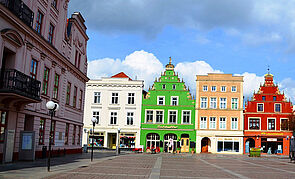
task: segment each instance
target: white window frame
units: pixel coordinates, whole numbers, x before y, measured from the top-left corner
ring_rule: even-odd
[[[119,93],[117,92],[111,92],[111,104],[119,104]],[[117,98],[117,103],[113,103],[113,97],[114,99]],[[113,96],[113,94],[117,94],[117,96]]]
[[[283,110],[282,109],[281,107],[283,106],[279,103],[275,103],[274,106],[274,112],[279,113]],[[280,111],[276,111],[276,106],[277,104],[280,105]]]
[[[231,92],[237,92],[237,86],[233,86],[231,86]],[[233,87],[236,89],[234,90],[233,91]]]
[[[161,106],[165,105],[165,96],[157,96],[157,105],[161,105]],[[159,98],[163,98],[163,104],[159,104]]]
[[[168,110],[168,124],[177,124],[178,118],[178,110]],[[170,112],[176,112],[176,122],[175,123],[171,123],[170,120]]]
[[[226,87],[227,86],[221,86],[221,92],[226,92]],[[224,91],[223,88],[223,87],[224,87]]]
[[[225,117],[221,117],[223,116],[219,117],[219,129],[222,130],[226,130],[227,126],[227,122],[226,124],[227,118]],[[221,125],[221,118],[224,118],[225,120],[226,121],[222,121],[223,124],[224,122],[224,125],[225,123],[224,128],[221,128],[222,125]]]
[[[172,84],[172,89],[175,90],[176,88],[176,84]]]
[[[201,116],[200,119],[200,129],[207,129],[207,117],[203,116]],[[202,118],[206,119],[205,120],[205,121],[202,122]],[[202,126],[203,123],[203,128]]]
[[[216,97],[210,97],[210,109],[217,109],[217,99],[219,98]],[[211,100],[213,99],[211,98],[214,98],[216,100],[215,103],[215,107],[212,106],[212,102],[215,102]]]
[[[93,95],[94,96],[93,103],[96,104],[101,104],[101,92],[94,92]],[[95,99],[98,98],[99,100],[100,101],[97,100]],[[98,93],[98,95],[95,94]],[[94,101],[96,100],[97,102]]]
[[[134,126],[134,124],[135,112],[133,111],[127,111],[126,116],[126,125],[129,126]],[[132,119],[132,124],[128,124],[128,117],[131,117]],[[130,116],[128,116],[128,113],[133,114]]]
[[[146,109],[145,112],[145,123],[154,123],[154,110],[150,109]],[[147,117],[147,111],[152,111],[152,122],[148,122]]]
[[[217,86],[211,86],[211,92],[216,92],[217,90]],[[213,87],[215,87],[215,90],[213,90]]]
[[[275,131],[276,129],[276,118],[274,117],[268,117],[267,120],[267,130],[270,131]],[[274,119],[274,125],[275,123],[274,129],[269,129],[269,119]]]
[[[207,85],[203,85],[203,91],[206,92],[208,91],[208,86]]]
[[[97,120],[96,124],[100,124],[100,111],[98,110],[93,110],[92,113],[92,117],[95,117]],[[91,122],[91,126],[93,124],[92,120]],[[94,113],[99,113],[95,115]]]
[[[200,108],[203,109],[207,109],[208,107],[208,97],[200,97]],[[206,103],[205,107],[202,107],[202,98],[205,98],[207,100],[203,102],[206,102],[205,105]]]
[[[247,120],[248,124],[248,130],[251,130],[254,131],[258,129],[250,129],[250,119],[259,119],[259,129],[257,130],[261,130],[261,117],[248,117],[248,122]]]
[[[219,108],[222,109],[227,109],[227,98],[225,97],[220,97],[219,100]],[[225,99],[225,108],[222,108],[222,102],[224,102],[220,99]]]
[[[155,120],[152,121],[156,121],[153,123],[159,124],[163,124],[164,123],[164,119],[165,111],[163,110],[155,110],[154,114],[155,112]],[[157,111],[161,111],[163,113],[162,116],[162,122],[157,122]]]
[[[109,121],[110,119],[109,124],[110,125],[118,125],[118,111],[110,111],[110,116]],[[112,117],[116,117],[116,123],[115,124],[111,124],[111,119]],[[114,116],[112,116],[112,113],[116,113],[116,115]]]
[[[209,119],[209,129],[216,129],[216,117],[212,116],[214,117],[210,116]],[[215,119],[214,122],[210,120],[214,118]],[[213,125],[214,123],[214,127]]]
[[[166,84],[162,84],[162,89],[166,89]]]
[[[239,126],[239,121],[238,117],[232,117],[231,118],[231,130],[238,130]],[[234,118],[236,118],[237,119],[236,124],[237,122],[236,129],[233,129],[233,123],[232,125],[233,121]]]
[[[282,120],[287,120],[287,124],[288,122],[288,118],[280,118],[280,131],[289,131],[287,130],[282,130],[281,124],[282,126]]]
[[[191,114],[192,114],[191,110],[182,110],[182,121],[181,119],[182,124],[191,124]],[[184,112],[189,112],[189,122],[188,123],[184,123]]]
[[[236,110],[240,109],[239,108],[239,99],[237,98],[231,98],[231,109]],[[235,108],[237,109],[233,108],[233,99],[237,99],[237,108]]]
[[[134,105],[135,103],[135,94],[136,93],[132,92],[127,94],[128,96],[127,97],[127,104],[130,105]],[[133,97],[133,102],[134,103],[129,103],[129,98],[131,98],[131,102]],[[133,95],[129,96],[131,94],[132,94],[134,95],[132,96]]]
[[[170,105],[173,106],[178,106],[178,100],[179,102],[178,98],[180,97],[176,96],[171,96],[170,102],[171,101]],[[173,105],[173,100],[171,99],[176,98],[176,105]]]
[[[257,112],[264,112],[264,103],[257,103]],[[258,105],[261,104],[262,104],[262,111],[258,111]]]

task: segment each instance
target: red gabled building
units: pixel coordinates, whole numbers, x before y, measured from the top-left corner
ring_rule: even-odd
[[[289,131],[287,125],[288,121],[292,115],[293,107],[291,102],[286,100],[284,93],[280,93],[278,86],[274,84],[273,79],[273,75],[269,74],[266,74],[264,84],[260,86],[259,90],[256,94],[255,91],[252,99],[245,104],[244,119],[244,153],[248,153],[250,148],[254,147],[262,149],[262,153],[274,154],[287,155],[289,154],[289,140],[293,133]]]

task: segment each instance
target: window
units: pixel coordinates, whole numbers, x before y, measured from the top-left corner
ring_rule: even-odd
[[[48,88],[49,74],[49,68],[45,67],[44,70],[43,82],[42,91],[43,94],[46,95],[48,94]]]
[[[288,119],[281,119],[281,130],[288,130]]]
[[[215,97],[211,97],[210,100],[210,108],[212,109],[216,109],[217,107],[217,98]]]
[[[220,109],[226,109],[227,107],[227,102],[226,98],[220,98]]]
[[[65,145],[68,145],[69,131],[69,125],[70,124],[66,123],[65,136]]]
[[[208,86],[203,86],[203,91],[208,91]]]
[[[221,86],[221,92],[226,92],[226,86]]]
[[[78,126],[78,134],[77,138],[78,136],[77,145],[80,145],[81,135],[81,126]]]
[[[112,93],[112,104],[118,104],[118,93]]]
[[[238,128],[238,118],[234,117],[232,118],[231,119],[231,129],[233,130],[237,130]]]
[[[31,67],[30,74],[33,79],[36,79],[37,75],[37,68],[38,62],[34,59],[32,59],[31,63]]]
[[[156,123],[163,123],[163,111],[156,111]]]
[[[171,105],[173,106],[177,106],[178,104],[178,97],[176,97],[172,96],[171,99]]]
[[[262,112],[264,111],[264,107],[263,104],[257,104],[257,111]]]
[[[133,119],[134,113],[132,112],[127,112],[127,125],[133,125]]]
[[[260,128],[260,119],[256,118],[249,118],[249,129],[252,130],[259,130]]]
[[[232,109],[238,109],[238,98],[232,98]]]
[[[239,142],[237,141],[218,141],[218,145],[217,149],[218,147],[217,151],[220,152],[239,152]]]
[[[99,92],[94,92],[94,103],[100,103],[101,95],[101,93]]]
[[[135,98],[134,100],[135,96],[135,93],[128,93],[128,104],[134,104],[135,102]]]
[[[200,122],[200,129],[206,129],[207,127],[207,117],[201,117]]]
[[[82,54],[77,51],[79,50],[76,50],[75,57],[75,66],[78,68],[80,68],[81,55]]]
[[[219,124],[219,129],[226,129],[226,118],[224,117],[220,117]]]
[[[117,112],[111,112],[110,124],[112,125],[116,125],[117,123]]]
[[[216,92],[216,86],[211,86],[211,90],[212,92]]]
[[[262,100],[265,101],[266,100],[266,96],[262,96]]]
[[[182,119],[183,119],[182,123],[187,124],[191,123],[190,122],[190,117],[191,111],[182,111]]]
[[[99,124],[99,118],[100,120],[99,115],[99,111],[93,111],[93,117],[97,119],[96,124]],[[91,122],[92,124],[92,121]]]
[[[216,129],[216,117],[210,117],[209,125],[209,129]]]
[[[54,31],[55,28],[53,24],[50,23],[49,28],[48,40],[51,45],[53,43]]]
[[[158,96],[157,98],[159,99],[157,100],[158,102],[157,101],[158,105],[165,105],[165,97],[163,96]]]
[[[67,87],[66,101],[66,104],[70,104],[70,98],[71,88],[71,84],[72,83],[68,82]]]
[[[57,9],[57,0],[53,0],[52,2],[52,6],[56,9]]]
[[[59,84],[59,78],[60,76],[59,75],[55,73],[54,85],[53,92],[53,98],[56,99],[58,98],[58,94]]]
[[[80,107],[79,109],[82,109],[82,105],[83,97],[83,92],[84,91],[80,90],[80,97],[79,101]]]
[[[231,89],[232,92],[236,92],[237,90],[236,86],[232,86]]]
[[[42,24],[43,19],[43,15],[38,9],[36,20],[36,28],[35,29],[37,33],[41,34]]]
[[[268,130],[275,130],[275,119],[268,119]]]
[[[273,101],[276,101],[277,97],[275,96],[273,96]]]
[[[146,122],[149,123],[153,123],[153,111],[151,110],[147,110],[146,113]]]
[[[162,89],[166,89],[166,85],[164,83],[162,86]]]
[[[78,87],[74,86],[74,90],[73,101],[73,107],[75,107],[76,109],[77,97],[77,88]]]
[[[177,123],[177,111],[169,111],[169,123]]]
[[[201,97],[201,107],[202,109],[206,109],[207,107],[207,97]]]
[[[42,119],[40,119],[39,134],[39,145],[44,145],[44,141],[45,127],[45,119],[40,118]]]
[[[7,119],[6,121],[7,112],[3,111],[0,110],[0,143],[3,143],[4,141],[5,135],[5,131],[7,127]]]
[[[56,121],[52,120],[51,123],[50,130],[50,134],[49,138],[51,138],[51,144],[55,145],[54,144],[55,140],[55,131]]]
[[[281,112],[281,104],[275,104],[275,112]]]
[[[176,85],[174,84],[172,84],[172,89],[175,90],[176,89]]]
[[[76,125],[74,125],[72,137],[72,145],[75,145],[75,141],[76,131]]]

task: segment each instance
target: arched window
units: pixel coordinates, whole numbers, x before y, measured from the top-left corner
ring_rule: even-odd
[[[149,149],[160,147],[160,136],[158,134],[154,133],[149,133],[148,135],[147,133],[146,139],[147,145],[146,143],[146,148]]]

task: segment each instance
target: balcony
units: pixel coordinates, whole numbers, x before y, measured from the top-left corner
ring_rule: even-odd
[[[41,81],[36,80],[29,76],[14,69],[7,69],[0,72],[0,95],[2,99],[7,98],[11,100],[14,99],[20,100],[24,103],[34,103],[39,102],[41,101],[40,96]]]
[[[19,18],[26,24],[31,27],[33,26],[34,13],[33,12],[23,1],[19,0],[0,0],[0,4],[4,5],[6,7]]]

